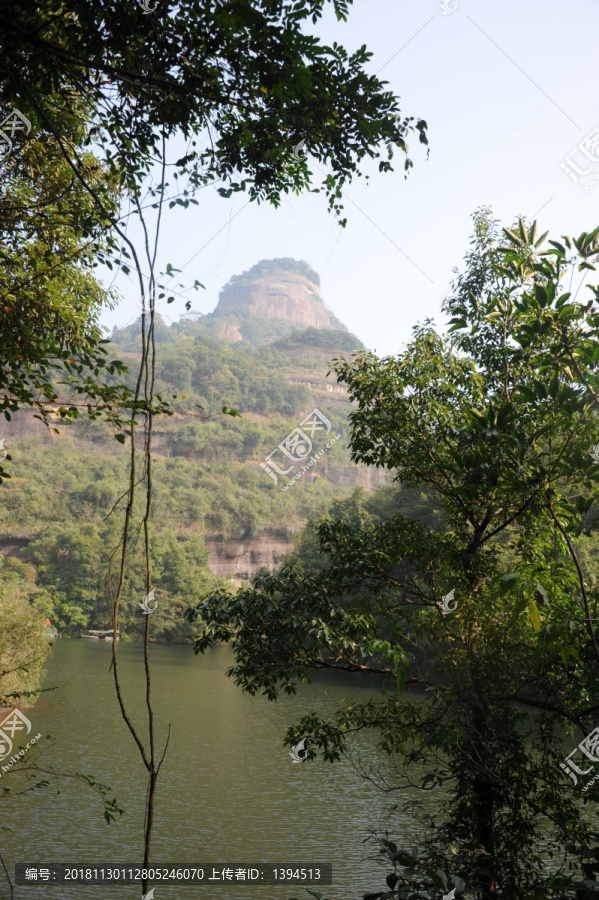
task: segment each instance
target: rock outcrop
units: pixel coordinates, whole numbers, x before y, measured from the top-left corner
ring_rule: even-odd
[[[234,276],[221,292],[215,315],[237,309],[242,309],[261,319],[271,320],[276,319],[286,321],[298,329],[312,328],[325,329],[338,327],[337,320],[325,307],[320,297],[319,277],[307,264],[286,258],[262,261],[240,276]]]
[[[293,548],[292,531],[284,527],[271,526],[261,530],[254,538],[244,533],[233,534],[225,538],[223,535],[207,535],[205,539],[206,547],[210,553],[209,566],[212,573],[217,576],[246,581],[251,580],[258,572],[260,568],[265,567],[273,573],[278,568],[281,556],[290,552]]]
[[[216,333],[218,337],[231,343],[235,343],[244,339],[243,338],[238,326],[228,321],[222,321],[217,324]]]

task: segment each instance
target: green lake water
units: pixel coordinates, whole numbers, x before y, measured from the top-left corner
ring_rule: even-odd
[[[152,865],[219,863],[231,864],[332,862],[333,886],[319,889],[331,900],[348,900],[383,885],[385,870],[364,858],[374,852],[362,843],[370,828],[390,828],[405,848],[411,846],[409,822],[388,807],[407,798],[382,792],[360,776],[346,759],[334,764],[320,760],[295,764],[282,743],[285,727],[309,712],[330,717],[339,702],[363,700],[375,693],[375,681],[339,673],[317,676],[312,685],[299,685],[297,696],[283,697],[276,703],[244,694],[224,673],[234,659],[229,647],[215,648],[197,658],[190,647],[151,645],[150,655],[158,747],[163,746],[170,723],[170,742],[158,786],[152,850]],[[49,653],[45,686],[57,688],[42,695],[34,708],[25,711],[34,729],[44,736],[24,759],[63,773],[84,772],[111,786],[125,814],[109,827],[103,820],[101,802],[93,791],[66,775],[46,789],[3,804],[3,824],[13,830],[1,832],[2,856],[13,874],[15,861],[47,866],[51,862],[106,865],[141,864],[145,773],[138,751],[120,715],[109,666],[112,652],[108,643],[58,639]],[[155,884],[154,900],[208,896],[224,900],[310,899],[305,887],[228,884],[197,886]],[[141,897],[141,885],[52,886],[32,883],[15,889],[17,900],[98,898],[116,900]],[[134,722],[145,736],[145,692],[142,646],[120,644],[119,659],[125,699]],[[361,742],[360,759],[366,765],[380,762],[371,738]],[[1,881],[0,898],[9,897]]]

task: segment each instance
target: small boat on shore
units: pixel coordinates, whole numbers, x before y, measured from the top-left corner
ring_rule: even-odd
[[[90,630],[86,633],[81,633],[79,638],[87,640],[96,640],[115,641],[113,628],[108,630]],[[117,630],[116,642],[120,641],[119,633]]]

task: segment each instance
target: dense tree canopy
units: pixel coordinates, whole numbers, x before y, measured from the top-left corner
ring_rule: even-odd
[[[53,409],[61,420],[77,418],[83,406],[92,417],[105,413],[118,422],[120,407],[129,405],[131,393],[116,382],[111,386],[97,384],[100,373],[107,372],[121,377],[126,369],[122,362],[109,359],[97,321],[100,307],[116,301],[97,281],[91,272],[110,245],[106,234],[107,218],[100,214],[88,190],[77,180],[56,144],[42,133],[24,141],[16,168],[3,177],[0,194],[0,411],[10,420],[10,414],[22,406],[32,406],[45,421]],[[107,210],[116,211],[118,191],[115,184],[93,154],[86,151],[80,160],[88,179]],[[71,112],[59,116],[64,140],[80,143],[86,131],[79,118]]]
[[[217,590],[188,613],[206,622],[195,643],[201,652],[214,640],[232,642],[237,659],[229,674],[250,694],[261,690],[272,699],[324,668],[377,673],[396,683],[379,698],[342,708],[332,722],[308,715],[287,731],[286,744],[306,739],[309,755],[336,761],[362,730],[374,730],[391,763],[382,786],[407,793],[406,805],[427,834],[416,857],[384,838],[381,849],[395,869],[373,898],[435,898],[439,889],[472,892],[480,900],[582,896],[599,835],[583,808],[598,793],[596,785],[579,795],[559,765],[568,752],[563,734],[589,735],[599,710],[599,654],[595,635],[599,587],[585,566],[585,542],[590,539],[599,491],[599,470],[590,452],[598,440],[596,287],[588,304],[560,286],[565,274],[585,276],[599,254],[597,232],[543,247],[535,226],[506,230],[504,246],[488,212],[477,214],[473,246],[445,309],[452,315],[453,338],[439,336],[430,321],[415,329],[413,341],[398,358],[380,359],[366,352],[334,366],[358,405],[350,415],[352,456],[356,461],[385,466],[442,512],[439,522],[401,513],[379,522],[351,508],[318,525],[315,568],[291,565],[234,594]],[[418,799],[425,789],[438,791],[436,815]]]
[[[2,645],[0,651],[0,709],[15,706],[19,703],[29,702],[36,697],[40,687],[44,661],[48,651],[48,643],[44,638],[43,631],[47,609],[47,597],[41,592],[34,589],[32,599],[30,586],[22,578],[0,585],[0,632],[2,636]]]
[[[0,106],[8,110],[14,106],[63,146],[58,112],[49,99],[61,94],[65,108],[71,108],[74,96],[81,99],[94,126],[88,140],[113,144],[108,161],[130,187],[143,180],[164,139],[180,133],[192,143],[177,165],[189,171],[194,185],[224,179],[223,193],[248,188],[252,197],[278,202],[281,191],[308,186],[306,161],[293,166],[290,141],[306,140],[306,151],[332,168],[323,185],[333,207],[339,201],[341,188],[365,157],[381,157],[380,144],[388,146],[387,159],[381,159],[381,170],[391,168],[392,145],[399,146],[409,169],[405,143],[409,130],[417,129],[421,140],[426,143],[426,123],[400,117],[396,99],[377,78],[363,71],[369,55],[364,46],[351,55],[336,43],[330,48],[301,29],[306,22],[316,22],[330,2],[338,19],[346,19],[350,3],[345,0],[188,0],[156,3],[153,14],[147,15],[140,4],[82,1],[38,4],[30,0],[9,0],[0,11],[0,42],[3,60]],[[196,135],[207,133],[206,145],[196,148]]]

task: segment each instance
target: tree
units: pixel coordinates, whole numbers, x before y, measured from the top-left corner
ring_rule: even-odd
[[[159,159],[163,167],[149,193],[161,210],[165,198],[167,170],[174,173],[174,191],[168,205],[197,203],[192,194],[200,187],[215,183],[223,196],[246,189],[251,199],[279,204],[281,194],[310,188],[311,176],[305,156],[298,163],[291,152],[291,139],[303,134],[314,158],[330,167],[320,189],[328,195],[330,208],[341,214],[342,186],[359,172],[364,157],[381,158],[380,171],[391,171],[394,145],[402,151],[406,171],[412,166],[405,138],[414,129],[426,145],[426,122],[400,117],[396,99],[377,78],[366,75],[363,68],[370,56],[363,47],[351,56],[336,43],[331,49],[300,30],[305,18],[316,22],[329,0],[302,0],[298,3],[263,0],[187,0],[183,3],[164,3],[149,18],[139,5],[84,1],[41,8],[31,0],[11,0],[0,12],[0,45],[5,63],[0,81],[3,181],[0,195],[3,275],[0,279],[0,411],[8,416],[22,406],[34,406],[46,422],[52,412],[67,422],[78,416],[82,406],[91,417],[106,413],[118,428],[123,423],[119,410],[146,407],[121,383],[127,368],[117,360],[108,361],[96,320],[99,308],[116,300],[91,277],[90,268],[101,262],[137,273],[141,296],[150,296],[155,287],[152,258],[147,287],[140,267],[140,254],[125,231],[128,218],[142,213],[141,196]],[[175,136],[190,142],[182,157],[166,163],[166,141]],[[175,300],[170,283],[175,270],[168,266],[162,295]],[[348,0],[332,0],[338,19],[347,17]],[[207,146],[195,151],[197,133],[206,135]],[[168,412],[167,403],[156,401],[157,412]],[[61,390],[55,385],[59,375],[66,376]],[[179,177],[187,178],[186,187],[179,189]],[[103,374],[118,376],[108,384]],[[129,197],[131,210],[120,208]]]
[[[130,406],[131,393],[125,386],[100,384],[104,372],[121,377],[127,368],[118,360],[109,361],[97,320],[100,307],[115,303],[115,297],[101,287],[90,271],[111,245],[105,233],[107,222],[52,141],[42,134],[23,142],[17,166],[5,173],[0,188],[1,230],[0,261],[0,411],[9,421],[13,412],[22,407],[32,407],[43,421],[73,421],[84,407],[91,418],[106,416],[119,425],[121,408]],[[89,181],[107,209],[115,211],[119,192],[115,183],[91,152],[82,154],[81,164]],[[79,117],[65,113],[59,119],[65,141],[79,144],[87,132]],[[45,101],[52,106],[52,96]]]
[[[337,761],[362,731],[374,730],[390,764],[380,786],[406,792],[405,807],[426,830],[419,854],[402,850],[387,836],[377,836],[382,854],[394,864],[385,887],[370,898],[433,898],[455,886],[458,897],[466,889],[480,900],[586,896],[599,835],[584,814],[583,805],[598,794],[596,785],[579,795],[561,768],[563,733],[588,735],[595,726],[599,695],[599,660],[595,631],[599,593],[586,584],[577,549],[590,533],[598,498],[599,472],[589,451],[599,439],[595,400],[598,320],[588,305],[571,302],[558,284],[565,273],[585,272],[599,253],[596,232],[576,239],[568,266],[560,244],[543,256],[535,225],[506,230],[504,247],[488,210],[476,213],[473,246],[444,309],[453,317],[451,338],[438,335],[430,321],[415,328],[413,340],[398,358],[379,359],[368,352],[334,364],[357,406],[350,415],[353,460],[394,470],[398,481],[427,495],[430,507],[442,509],[442,527],[405,513],[374,523],[357,514],[322,520],[317,530],[319,549],[328,563],[312,572],[291,565],[235,593],[215,591],[187,612],[205,623],[194,642],[198,653],[215,640],[232,643],[237,659],[228,674],[251,695],[261,690],[273,701],[320,668],[375,673],[384,678],[380,697],[344,707],[331,722],[309,714],[285,733],[287,746],[305,738],[309,757]],[[433,815],[421,804],[421,792],[442,789]],[[578,368],[565,368],[569,350]]]
[[[48,651],[48,644],[45,640],[43,631],[45,619],[41,613],[30,605],[26,594],[18,581],[0,585],[0,632],[2,636],[2,646],[0,650],[0,708],[16,706],[22,699],[29,700],[36,697],[40,689],[43,663]]]
[[[94,124],[87,141],[109,148],[106,159],[112,173],[130,189],[144,181],[154,159],[161,157],[162,141],[179,133],[191,143],[174,168],[189,175],[192,186],[221,181],[223,195],[247,189],[252,199],[280,202],[280,193],[309,187],[308,162],[293,163],[292,142],[306,139],[306,149],[320,162],[331,167],[322,184],[331,208],[339,211],[342,186],[358,172],[358,165],[365,157],[380,158],[380,171],[390,171],[394,145],[402,150],[406,171],[413,164],[407,155],[406,137],[414,129],[426,144],[426,122],[400,116],[395,97],[380,81],[363,70],[371,55],[362,47],[351,56],[336,42],[331,48],[301,31],[304,21],[316,23],[330,2],[339,21],[347,19],[349,0],[192,0],[161,2],[149,17],[139,5],[81,0],[41,7],[32,0],[9,0],[0,13],[0,42],[4,64],[0,95],[1,108],[17,107],[37,128],[53,136],[80,180],[86,181],[77,150],[62,138],[56,99],[60,95],[66,114],[80,101]],[[195,135],[206,132],[207,144],[198,150]],[[386,159],[381,159],[380,144],[387,146]]]
[[[111,595],[115,633],[127,574],[128,542],[133,532],[136,485],[143,482],[145,506],[141,519],[146,557],[146,595],[153,589],[149,533],[152,492],[152,435],[154,414],[169,410],[155,386],[155,304],[157,296],[175,302],[170,282],[176,271],[169,263],[162,277],[154,271],[164,205],[189,205],[197,188],[215,183],[223,197],[247,190],[250,198],[278,205],[282,194],[311,188],[311,174],[306,156],[299,158],[290,151],[303,141],[317,161],[328,166],[320,188],[326,194],[330,209],[340,216],[343,185],[356,176],[365,157],[379,159],[379,171],[391,171],[394,147],[400,147],[406,172],[412,164],[407,154],[406,136],[415,130],[426,144],[426,122],[401,116],[396,99],[375,76],[368,76],[363,68],[370,58],[364,46],[350,56],[338,43],[328,48],[300,29],[306,20],[317,22],[328,0],[192,0],[165,3],[148,18],[138,5],[78,0],[42,8],[31,0],[11,0],[0,12],[0,41],[4,62],[0,102],[18,107],[19,113],[53,141],[78,182],[91,197],[110,241],[120,242],[114,263],[127,275],[134,274],[144,306],[141,329],[141,361],[132,398],[127,403],[131,418],[117,439],[130,441],[130,477],[125,497],[118,581]],[[149,739],[145,746],[126,710],[119,681],[117,643],[113,642],[112,668],[119,706],[148,774],[145,832],[144,869],[148,867],[156,782],[163,761],[155,746],[148,657],[149,620],[146,616],[144,643]],[[94,186],[84,164],[84,153],[93,146],[120,198],[129,199],[130,207],[114,211]],[[86,135],[78,141],[65,140],[59,122],[80,114]],[[136,216],[143,232],[140,248],[127,233],[128,216]],[[182,156],[174,161],[169,139],[177,137],[187,142]],[[331,0],[338,19],[346,18],[349,0]],[[151,227],[145,210],[148,205],[157,211]],[[136,432],[143,435],[141,452],[137,454]],[[196,134],[205,136],[206,144],[199,148]],[[177,183],[183,174],[188,180],[183,188]],[[174,168],[172,185],[166,177]]]

